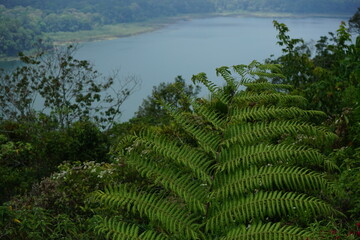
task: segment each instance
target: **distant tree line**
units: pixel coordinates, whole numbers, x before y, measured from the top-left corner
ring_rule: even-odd
[[[317,1],[303,0],[290,1],[284,0],[259,0],[255,1],[247,0],[167,0],[160,1],[154,0],[105,0],[101,1],[89,0],[69,1],[71,0],[29,0],[25,1],[19,0],[0,0],[0,56],[16,56],[18,52],[32,49],[42,38],[41,46],[47,46],[50,41],[44,34],[50,32],[73,32],[83,30],[90,30],[99,25],[123,23],[138,22],[158,17],[175,16],[180,14],[207,13],[242,10],[249,11],[269,11],[303,13],[353,13],[358,5],[357,0],[321,0]]]
[[[137,22],[146,20],[152,18],[164,16],[173,16],[179,14],[213,12],[214,10],[213,5],[206,0],[188,0],[182,1],[168,0],[159,2],[154,0],[139,0],[130,2],[126,0],[118,1],[107,0],[103,1],[84,0],[80,1],[8,1],[0,0],[0,56],[16,56],[19,51],[26,51],[32,49],[38,43],[39,39],[46,40],[42,42],[41,46],[46,46],[45,42],[50,42],[43,33],[52,32],[73,32],[83,30],[90,30],[99,25],[120,23]]]
[[[333,12],[337,13],[342,12],[352,13],[358,6],[358,0],[321,0],[317,1],[305,0],[295,0],[291,1],[287,0],[199,0],[166,0],[162,1],[150,0],[105,0],[101,1],[89,0],[81,0],[77,1],[65,0],[29,0],[25,1],[21,0],[0,0],[0,4],[8,8],[13,8],[17,6],[30,7],[43,10],[48,13],[54,12],[59,13],[64,10],[69,9],[75,9],[82,12],[100,14],[105,21],[111,22],[120,20],[122,17],[126,17],[125,21],[132,21],[142,19],[148,17],[154,17],[166,15],[171,15],[181,13],[195,13],[228,10],[243,10],[258,11],[303,12],[314,12],[318,13],[322,12],[326,13]]]
[[[359,5],[358,1],[354,0],[347,0],[343,1],[337,0],[327,0],[329,1],[321,0],[317,1],[307,0],[257,0],[253,1],[249,0],[210,0],[214,5],[217,11],[231,11],[235,10],[256,11],[265,11],[267,12],[272,11],[279,12],[302,13],[352,13]]]

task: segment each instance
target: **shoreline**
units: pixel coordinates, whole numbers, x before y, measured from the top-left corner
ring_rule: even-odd
[[[245,17],[268,18],[308,18],[312,17],[317,18],[341,18],[346,17],[350,19],[351,15],[343,14],[310,14],[287,13],[269,12],[252,12],[237,11],[233,12],[216,13],[198,14],[194,14],[182,15],[170,17],[164,17],[156,19],[151,19],[145,22],[129,23],[122,24],[104,25],[99,28],[104,28],[114,26],[119,26],[121,25],[126,27],[130,26],[142,26],[148,29],[143,30],[135,30],[130,33],[123,33],[117,34],[111,33],[107,33],[108,36],[100,36],[94,35],[90,38],[85,37],[81,38],[73,39],[69,41],[60,41],[54,40],[54,45],[62,45],[72,43],[78,43],[99,41],[110,40],[129,37],[141,34],[155,31],[163,28],[169,25],[174,24],[179,21],[190,21],[193,19],[201,19],[221,17]],[[94,29],[92,30],[84,31],[80,31],[76,33],[92,33],[97,31],[99,29]]]
[[[352,15],[342,14],[322,14],[310,13],[306,14],[292,13],[264,12],[255,12],[236,11],[232,12],[214,13],[181,15],[170,17],[163,17],[155,19],[151,19],[144,22],[126,23],[107,25],[100,26],[91,30],[87,30],[74,32],[64,32],[46,33],[45,36],[53,40],[53,45],[58,46],[81,43],[103,41],[129,37],[150,32],[156,31],[172,24],[174,24],[180,21],[190,21],[193,19],[201,19],[221,17],[239,17],[274,18],[311,18],[309,17],[318,18],[350,18]],[[8,56],[4,57],[0,57],[0,62],[10,62],[19,60],[18,56]]]

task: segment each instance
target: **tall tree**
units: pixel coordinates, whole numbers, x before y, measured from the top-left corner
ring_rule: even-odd
[[[360,34],[360,8],[358,8],[356,12],[349,21],[350,30],[359,34]]]
[[[116,74],[106,78],[102,78],[101,74],[96,71],[88,61],[75,59],[73,55],[76,48],[70,45],[66,48],[56,48],[50,53],[41,52],[36,56],[31,57],[20,54],[22,60],[24,65],[17,68],[14,72],[7,74],[3,72],[0,79],[0,105],[1,109],[0,118],[5,119],[23,119],[35,115],[34,103],[38,100],[36,110],[49,114],[58,123],[61,128],[67,128],[72,123],[79,120],[91,120],[100,124],[105,127],[111,126],[113,122],[121,113],[120,108],[122,104],[138,85],[140,81],[135,77],[131,76],[125,79],[120,80]],[[36,99],[37,95],[41,98]]]

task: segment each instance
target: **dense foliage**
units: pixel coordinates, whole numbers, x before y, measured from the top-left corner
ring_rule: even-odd
[[[111,127],[121,114],[120,108],[123,103],[139,83],[137,78],[131,77],[121,79],[116,75],[103,78],[88,61],[73,58],[74,46],[69,46],[65,48],[55,49],[50,53],[42,52],[35,56],[30,57],[22,55],[23,64],[10,72],[0,72],[0,144],[1,151],[0,160],[1,183],[0,188],[0,202],[6,201],[12,196],[23,192],[29,189],[33,183],[50,174],[64,161],[108,161],[109,139],[101,130]],[[116,83],[116,89],[111,87]]]
[[[135,115],[134,119],[140,120],[144,120],[149,121],[148,124],[151,125],[159,125],[168,124],[171,118],[168,114],[166,110],[159,103],[160,100],[165,100],[170,103],[175,107],[184,111],[190,111],[190,102],[188,98],[190,97],[194,98],[198,95],[200,88],[192,85],[186,85],[185,80],[180,76],[178,76],[173,83],[162,83],[158,86],[154,87],[152,95],[145,99],[144,99],[142,104],[139,108]]]
[[[287,34],[289,30],[286,26],[275,21],[274,25],[279,32],[278,37],[278,44],[283,47],[283,55],[276,59],[268,59],[269,62],[282,64],[283,70],[286,76],[286,79],[276,79],[274,82],[291,84],[295,86],[297,92],[302,94],[310,101],[309,106],[326,112],[332,119],[333,125],[341,139],[339,140],[346,144],[359,147],[360,145],[357,132],[359,116],[360,84],[360,36],[355,37],[353,43],[351,34],[346,27],[346,23],[342,22],[335,34],[331,32],[330,37],[324,36],[315,44],[316,52],[315,56],[311,57],[310,46],[306,45],[302,39],[291,39]]]
[[[360,33],[360,9],[359,7],[356,13],[355,13],[349,21],[350,31],[351,31],[355,32]]]
[[[26,8],[20,7],[13,9],[8,9],[1,5],[0,6],[0,56],[16,56],[19,51],[24,51],[32,49],[37,45],[47,46],[47,39],[43,36],[41,26],[39,22],[41,18],[41,11],[30,8]]]
[[[358,239],[360,235],[360,108],[360,36],[350,34],[357,33],[358,11],[352,19],[351,32],[343,22],[337,32],[323,37],[312,47],[300,39],[290,39],[287,26],[274,21],[283,55],[268,60],[270,70],[255,62],[248,66],[242,64],[233,70],[240,74],[242,82],[232,76],[229,68],[223,66],[216,71],[226,80],[226,85],[221,87],[213,85],[204,74],[197,74],[193,79],[204,84],[212,93],[211,99],[197,98],[197,88],[189,85],[179,76],[174,82],[155,87],[152,95],[145,100],[134,118],[127,122],[113,125],[112,110],[109,118],[104,118],[102,123],[111,126],[106,131],[101,128],[101,122],[87,112],[87,99],[79,98],[86,108],[75,109],[81,116],[62,123],[59,113],[72,114],[72,107],[63,112],[66,101],[56,106],[58,94],[48,95],[48,111],[38,112],[33,109],[33,91],[43,91],[45,85],[32,85],[32,79],[41,76],[54,81],[51,89],[56,90],[60,79],[71,79],[78,70],[90,70],[83,80],[89,80],[95,70],[85,62],[67,57],[58,65],[64,74],[59,79],[46,72],[39,58],[24,56],[25,64],[11,73],[0,74],[3,86],[0,90],[1,107],[7,111],[1,110],[0,133],[0,239],[105,239],[108,232],[108,238],[126,233],[150,239],[155,236],[166,239],[190,239],[196,236],[206,238],[247,239],[240,234],[247,233],[248,239],[271,239],[266,231],[281,235],[317,236],[313,239]],[[255,75],[255,83],[248,83],[246,79]],[[240,83],[245,84],[247,90],[238,88]],[[278,85],[270,84],[264,80],[271,80]],[[149,205],[139,205],[138,200]]]
[[[360,176],[359,172],[360,168],[360,160],[359,156],[360,146],[360,79],[360,35],[352,36],[350,31],[344,22],[341,23],[336,33],[329,33],[329,36],[322,36],[315,45],[315,51],[313,54],[310,50],[312,46],[308,45],[301,39],[291,39],[288,34],[289,29],[283,24],[274,21],[274,25],[278,32],[278,44],[282,47],[283,55],[276,59],[268,59],[268,62],[281,64],[286,79],[274,79],[273,82],[291,84],[295,86],[293,92],[301,95],[307,98],[309,102],[308,106],[314,109],[318,109],[323,111],[329,116],[325,124],[333,129],[334,132],[338,135],[338,139],[329,151],[332,151],[331,156],[340,167],[341,173],[339,176],[339,186],[347,192],[338,200],[338,204],[347,215],[351,221],[359,221],[360,217],[359,206],[359,188],[354,186],[359,183]],[[352,33],[358,32],[358,19],[359,9],[356,14],[350,19]]]

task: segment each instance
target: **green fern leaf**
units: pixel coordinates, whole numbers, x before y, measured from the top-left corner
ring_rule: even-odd
[[[238,73],[239,74],[241,78],[240,82],[241,84],[245,84],[253,82],[257,79],[262,78],[285,78],[285,76],[281,73],[280,66],[281,65],[273,64],[261,64],[255,60],[248,65],[237,65],[233,66],[234,71]],[[247,78],[246,76],[251,76]]]
[[[184,144],[180,145],[176,142],[171,141],[166,138],[158,136],[156,133],[147,131],[142,131],[136,139],[138,142],[158,153],[164,156],[164,157],[172,159],[178,163],[187,167],[200,179],[207,183],[211,181],[210,178],[211,178],[209,173],[212,162],[208,159],[206,155]]]
[[[197,114],[199,114],[204,120],[212,125],[215,129],[216,130],[222,131],[224,130],[224,126],[226,121],[217,113],[210,109],[206,106],[199,104],[194,101],[192,104],[193,107]]]
[[[249,102],[253,103],[262,102],[266,103],[267,102],[279,102],[283,104],[289,105],[290,103],[294,105],[294,106],[298,106],[302,107],[306,106],[307,101],[304,97],[296,95],[291,95],[280,93],[266,93],[255,94],[251,92],[239,92],[237,95],[235,100],[237,104],[242,105]]]
[[[99,235],[101,233],[106,233],[106,239],[127,240],[167,240],[170,239],[161,233],[157,233],[151,230],[148,230],[141,232],[139,227],[135,224],[131,224],[119,221],[117,218],[104,218],[95,228]]]
[[[312,137],[313,143],[317,143],[321,144],[333,142],[337,137],[335,134],[328,132],[324,127],[315,126],[305,123],[300,123],[293,121],[273,121],[269,123],[264,122],[251,124],[238,124],[231,126],[225,130],[225,134],[226,138],[225,145],[229,146],[236,143],[237,144],[248,145],[258,143],[262,140],[278,137],[284,134],[297,135],[303,134],[305,139],[307,135]]]
[[[149,161],[145,158],[137,154],[134,153],[128,156],[128,164],[133,165],[141,174],[143,176],[153,180],[154,183],[162,185],[166,189],[170,191],[186,202],[188,207],[194,212],[199,212],[203,214],[205,213],[205,207],[204,202],[206,202],[206,198],[208,195],[206,184],[200,181],[196,181],[192,175],[187,172],[182,171],[178,169],[174,169],[171,165],[161,162],[160,164],[155,163],[155,161]]]
[[[207,88],[213,96],[216,96],[222,103],[227,104],[229,101],[229,96],[223,94],[223,90],[222,92],[220,88],[213,83],[207,79],[207,77],[205,73],[200,73],[196,75],[194,75],[192,76],[192,80],[195,85],[198,82],[202,83],[203,85],[207,87]]]
[[[281,89],[292,90],[294,87],[292,85],[284,84],[274,84],[267,82],[257,82],[255,83],[247,83],[243,84],[244,86],[253,90],[276,90]]]
[[[189,118],[185,116],[180,112],[174,109],[169,105],[168,104],[164,104],[164,108],[168,110],[169,114],[173,117],[176,122],[182,126],[184,130],[194,137],[202,147],[207,153],[211,153],[215,156],[216,155],[216,151],[220,143],[220,137],[213,132],[207,129],[201,128],[197,125],[189,121]]]
[[[125,184],[113,187],[109,186],[104,191],[96,191],[93,195],[94,199],[108,206],[119,207],[125,207],[128,211],[141,214],[139,216],[145,216],[155,222],[159,222],[162,226],[173,234],[181,234],[186,238],[190,239],[193,238],[197,239],[199,226],[196,222],[198,218],[176,203],[168,201],[166,199],[159,197],[154,193],[139,192],[138,190]]]
[[[216,74],[217,76],[221,75],[225,81],[226,81],[227,85],[232,85],[236,82],[235,81],[234,77],[232,77],[231,72],[227,66],[224,66],[216,69]]]
[[[314,233],[306,231],[300,228],[289,226],[282,226],[279,224],[266,223],[268,224],[252,224],[247,227],[243,225],[239,227],[233,229],[229,231],[225,237],[221,238],[221,240],[252,240],[256,239],[273,240],[298,240],[311,239],[315,240],[315,236]]]
[[[251,220],[263,219],[267,217],[284,216],[297,213],[298,214],[306,213],[313,216],[321,215],[326,216],[340,214],[328,204],[317,198],[303,194],[299,194],[292,192],[287,192],[273,191],[271,192],[258,192],[239,199],[231,200],[222,203],[221,206],[212,209],[211,216],[206,223],[206,231],[218,231],[234,224],[239,223],[245,223]]]
[[[219,174],[214,182],[214,189],[213,193],[215,198],[220,199],[232,199],[235,197],[240,197],[260,189],[267,190],[273,190],[277,189],[279,190],[286,189],[289,191],[300,191],[305,192],[310,190],[327,191],[333,190],[329,182],[324,179],[322,175],[302,168],[294,167],[285,167],[279,166],[275,167],[265,166],[266,167],[257,168],[253,167],[247,170],[242,170],[240,169],[231,174]]]
[[[237,122],[254,121],[259,120],[264,121],[274,119],[298,119],[303,116],[308,118],[313,117],[326,117],[325,113],[320,111],[311,110],[303,110],[297,107],[277,107],[273,106],[269,107],[262,106],[258,107],[236,108],[231,112],[231,122]]]
[[[194,84],[198,83],[202,83],[203,85],[207,87],[207,88],[211,93],[215,94],[221,89],[213,83],[207,79],[206,73],[200,73],[196,75],[193,75],[192,77],[192,81]]]
[[[311,166],[322,167],[326,169],[328,168],[327,158],[316,150],[308,147],[284,144],[270,145],[272,144],[262,144],[246,146],[236,144],[232,144],[229,148],[225,149],[220,153],[218,158],[219,160],[217,167],[220,171],[225,171],[230,172],[240,168],[244,169],[253,166],[265,165],[269,164],[273,165],[289,165],[289,164],[301,166],[307,164]]]

